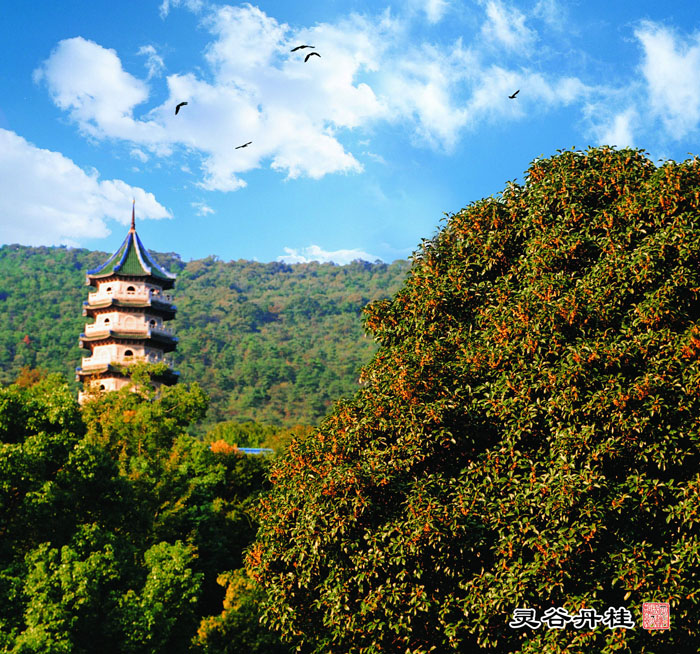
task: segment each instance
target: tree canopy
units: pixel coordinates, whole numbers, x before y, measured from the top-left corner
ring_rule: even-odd
[[[245,651],[254,654],[285,654],[288,650],[274,633],[259,625],[258,586],[242,571],[243,550],[252,542],[256,529],[251,507],[267,486],[268,460],[262,457],[245,457],[233,447],[212,447],[212,441],[225,444],[231,430],[221,430],[202,441],[186,432],[193,422],[200,420],[208,401],[197,385],[163,388],[156,394],[150,384],[150,372],[144,367],[134,373],[137,389],[97,395],[81,409],[61,375],[22,374],[22,383],[0,388],[0,652],[8,654],[90,654],[143,654]]]
[[[259,504],[260,530],[246,560],[250,573],[264,588],[265,621],[322,654],[473,651],[524,653],[589,651],[643,653],[697,651],[700,565],[699,495],[700,482],[700,160],[655,165],[641,150],[603,148],[566,152],[531,163],[524,184],[509,183],[500,195],[478,201],[450,217],[437,235],[421,245],[404,286],[394,297],[368,306],[365,325],[381,346],[362,374],[363,386],[352,399],[340,403],[312,436],[296,439],[272,468],[272,489]],[[609,607],[628,609],[635,628],[511,628],[516,609],[532,608],[538,617],[559,606],[573,616],[586,607],[602,615]],[[670,602],[671,630],[658,632],[642,630],[642,602]]]

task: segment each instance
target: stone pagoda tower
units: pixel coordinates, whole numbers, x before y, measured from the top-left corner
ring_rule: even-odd
[[[120,248],[101,266],[86,273],[86,285],[95,287],[95,292],[89,293],[87,302],[83,302],[83,315],[94,319],[94,323],[87,324],[79,339],[80,347],[90,351],[90,356],[83,358],[81,366],[76,369],[77,380],[83,382],[83,390],[118,390],[128,383],[128,373],[123,372],[123,366],[138,362],[158,363],[166,361],[164,354],[174,350],[178,340],[164,323],[175,317],[176,309],[170,294],[163,292],[173,287],[176,276],[160,268],[149,254],[136,233],[134,209],[132,206],[131,228]],[[153,380],[155,384],[177,384],[179,374],[170,368],[165,374]],[[79,393],[79,402],[85,400],[85,393]]]

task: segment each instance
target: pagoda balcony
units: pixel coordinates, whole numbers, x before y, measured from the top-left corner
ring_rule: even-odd
[[[130,292],[123,290],[100,291],[94,292],[88,294],[88,305],[104,303],[114,299],[128,302],[131,301],[146,303],[150,304],[150,301],[173,302],[173,295],[166,293],[154,293],[152,289],[140,289]]]
[[[173,368],[173,361],[166,357],[129,356],[119,361],[113,361],[105,359],[96,359],[93,357],[83,357],[81,360],[81,367],[75,370],[81,372],[104,368],[113,365],[126,365],[138,363],[166,363],[169,367]]]
[[[119,321],[107,324],[101,323],[89,324],[85,325],[85,336],[92,336],[103,335],[107,338],[111,332],[117,332],[121,334],[133,334],[141,336],[145,335],[149,336],[153,333],[158,334],[165,334],[169,336],[174,336],[173,330],[164,326],[151,326],[146,323],[137,327],[131,326],[127,327]]]

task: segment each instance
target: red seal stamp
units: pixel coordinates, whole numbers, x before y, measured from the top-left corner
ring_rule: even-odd
[[[662,602],[650,602],[648,603],[643,603],[643,616],[642,627],[647,630],[666,629],[670,629],[670,604]]]

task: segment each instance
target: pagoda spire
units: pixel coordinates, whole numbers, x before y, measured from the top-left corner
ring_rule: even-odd
[[[130,231],[135,232],[135,197],[132,201],[132,211],[131,224]]]

